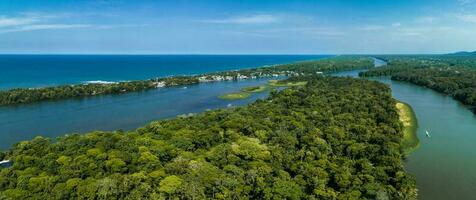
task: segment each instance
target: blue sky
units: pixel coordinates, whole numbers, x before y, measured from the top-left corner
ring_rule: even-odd
[[[315,0],[311,1],[269,0],[138,0],[131,1],[121,0],[1,0],[0,5],[0,53],[24,53],[137,54],[336,54],[359,53],[441,53],[466,50],[476,50],[476,0],[400,0],[396,1],[384,0]]]

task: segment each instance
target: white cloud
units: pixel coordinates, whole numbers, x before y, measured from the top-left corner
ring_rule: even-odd
[[[458,29],[454,27],[446,26],[432,26],[430,27],[417,27],[403,28],[398,31],[392,33],[394,34],[402,36],[420,36],[430,38],[436,37],[440,35],[448,34],[452,34],[456,32],[461,32],[465,30]]]
[[[361,30],[368,31],[376,31],[385,29],[385,26],[379,25],[366,25],[362,27]]]
[[[138,27],[144,27],[149,25],[147,24],[85,24],[63,23],[57,23],[58,19],[66,18],[69,14],[61,13],[54,14],[32,13],[23,13],[16,17],[12,17],[0,16],[0,34],[6,33],[21,32],[33,31],[42,30],[49,30],[72,29],[88,28],[107,29],[117,28]]]
[[[436,18],[435,17],[427,16],[422,16],[424,17],[419,17],[415,19],[415,22],[419,23],[428,24],[435,22]]]
[[[400,27],[402,24],[400,22],[396,22],[392,24],[392,27]]]
[[[345,35],[345,32],[342,31],[334,28],[313,28],[306,30],[302,30],[314,36],[341,36]]]
[[[16,18],[0,16],[0,28],[4,27],[8,27],[15,26],[31,24],[39,21],[37,18],[33,17],[16,17]]]
[[[303,38],[305,37],[310,38],[332,38],[345,36],[347,34],[343,31],[332,27],[293,27],[291,28],[279,28],[261,29],[257,29],[245,31],[225,31],[222,33],[243,36],[247,36],[267,38],[278,38],[289,39],[294,37]]]
[[[201,20],[201,22],[207,23],[228,24],[262,24],[275,23],[279,21],[279,20],[276,16],[270,15],[251,15],[247,16],[240,16],[223,19],[219,19]]]
[[[33,25],[29,25],[12,28],[8,29],[0,30],[0,34],[1,33],[22,32],[40,30],[52,30],[65,29],[69,29],[86,28],[93,27],[93,25],[87,24],[35,24]]]
[[[459,3],[463,5],[470,4],[474,2],[476,2],[476,0],[457,0]]]
[[[150,24],[120,24],[110,25],[106,25],[102,24],[104,25],[93,25],[89,26],[92,27],[100,29],[107,29],[124,28],[138,28],[143,27],[154,26]]]
[[[415,29],[409,28],[411,29],[404,29],[397,33],[400,35],[405,36],[419,36],[424,34],[424,30],[419,29]]]
[[[460,20],[466,22],[472,23],[476,23],[476,15],[469,15],[471,14],[464,15],[460,15],[462,14],[455,16]]]
[[[266,31],[273,34],[278,34],[282,33],[288,36],[291,34],[295,35],[300,34],[304,34],[310,36],[319,36],[328,37],[341,36],[345,35],[345,32],[336,28],[332,27],[295,27],[293,28],[285,28],[271,29],[267,29]]]
[[[56,18],[57,16],[49,14],[33,13],[22,13],[13,17],[0,16],[0,33],[21,32],[27,31],[42,30],[64,29],[79,28],[89,27],[92,25],[78,24],[66,24],[54,23],[48,22],[52,19]]]

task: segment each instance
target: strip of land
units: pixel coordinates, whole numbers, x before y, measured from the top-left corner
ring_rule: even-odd
[[[348,70],[359,69],[367,69],[373,67],[373,60],[368,57],[354,56],[339,56],[335,57],[313,61],[308,61],[276,65],[257,68],[222,72],[209,73],[200,75],[186,76],[180,76],[150,79],[151,80],[142,80],[112,83],[93,83],[41,88],[21,88],[4,91],[0,91],[0,106],[4,105],[23,104],[52,100],[56,100],[112,94],[121,94],[125,93],[149,90],[158,88],[179,86],[219,81],[231,81],[269,77],[278,77],[282,76],[289,77],[304,76]]]
[[[246,87],[241,89],[242,92],[257,93],[263,92],[267,90],[269,88],[265,85],[259,85],[261,86],[256,86]]]
[[[0,169],[0,199],[296,199],[416,199],[415,179],[404,170],[401,147],[403,134],[396,106],[389,87],[381,83],[360,79],[316,76],[306,76],[293,79],[297,82],[307,82],[306,87],[290,87],[272,94],[268,98],[245,106],[204,112],[193,116],[157,121],[132,131],[100,132],[67,135],[53,140],[41,137],[18,143],[7,152],[0,154],[0,158],[12,161],[12,166]]]
[[[402,102],[397,102],[396,105],[397,111],[398,109],[399,118],[403,125],[403,133],[402,150],[406,156],[410,154],[419,147],[420,143],[417,135],[417,131],[418,125],[416,116],[413,110],[409,104]]]
[[[297,82],[293,82],[285,80],[270,80],[267,84],[273,87],[290,87],[303,86],[307,84],[307,82],[305,81]]]
[[[226,100],[235,100],[244,99],[248,98],[251,94],[247,92],[238,92],[236,93],[232,93],[228,94],[220,95],[218,98]]]
[[[220,95],[219,97],[220,99],[229,100],[234,100],[245,99],[251,96],[252,93],[256,93],[263,92],[270,88],[281,87],[294,87],[303,86],[307,84],[307,82],[305,81],[292,81],[288,79],[284,80],[270,80],[267,85],[256,86],[246,87],[241,89],[241,92],[232,93],[228,94]]]

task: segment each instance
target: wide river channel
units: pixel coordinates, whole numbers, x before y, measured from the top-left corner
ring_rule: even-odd
[[[206,110],[246,104],[267,96],[267,93],[254,94],[251,98],[245,100],[231,101],[220,100],[216,96],[237,91],[243,87],[264,84],[268,79],[255,80],[232,82],[222,82],[175,88],[167,88],[123,95],[115,95],[63,101],[38,103],[29,105],[0,107],[0,149],[6,150],[13,144],[22,140],[27,140],[37,135],[54,137],[74,132],[81,133],[96,130],[134,129],[153,120],[169,118],[182,114],[201,112]],[[417,133],[421,143],[420,147],[405,160],[406,169],[416,177],[419,199],[431,200],[444,199],[476,199],[476,118],[466,107],[449,97],[435,92],[429,89],[402,82],[392,81],[388,78],[378,78],[374,80],[391,85],[393,96],[397,99],[411,105],[417,115],[419,126]],[[334,74],[338,76],[350,76],[357,77],[359,71],[350,71]],[[382,61],[376,59],[376,66],[385,65]],[[429,132],[432,137],[426,137],[425,131]]]
[[[420,147],[405,159],[405,166],[408,172],[412,174],[416,177],[419,199],[428,200],[463,200],[476,199],[476,117],[470,110],[460,103],[454,100],[450,97],[436,92],[430,89],[399,81],[393,81],[387,78],[373,78],[371,79],[390,85],[394,98],[407,103],[414,109],[418,120],[419,127],[417,133],[420,143]],[[358,77],[359,70],[356,71],[344,72],[335,75]],[[386,64],[381,61],[376,60],[376,66]],[[430,137],[427,137],[425,131],[429,131]]]

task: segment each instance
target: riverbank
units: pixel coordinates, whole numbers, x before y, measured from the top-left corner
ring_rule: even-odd
[[[416,115],[412,108],[409,104],[400,101],[396,103],[396,108],[398,109],[398,113],[401,121],[403,125],[403,133],[402,150],[406,156],[410,154],[417,149],[420,145],[420,143],[417,134],[418,123],[417,120]]]

